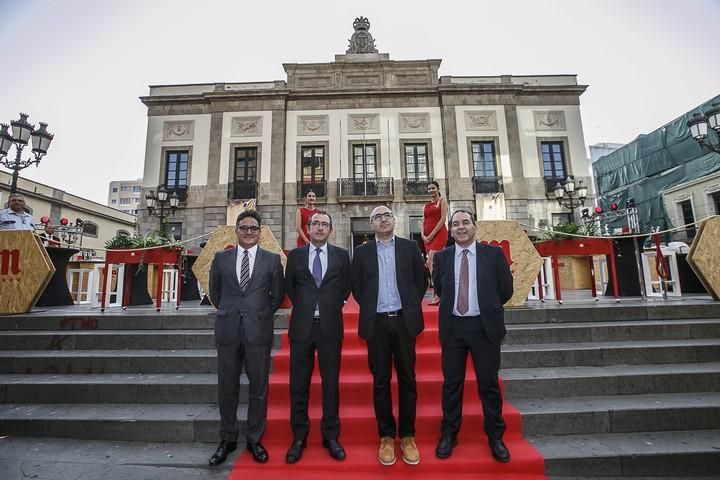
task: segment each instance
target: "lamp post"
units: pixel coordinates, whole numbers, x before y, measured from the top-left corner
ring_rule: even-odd
[[[40,127],[37,129],[27,121],[28,115],[24,113],[20,113],[20,119],[11,122],[12,134],[8,129],[11,127],[6,124],[0,123],[0,164],[9,169],[13,170],[12,181],[10,192],[11,194],[17,192],[17,180],[19,171],[29,166],[34,163],[37,166],[47,151],[54,136],[48,132],[46,123],[40,122]],[[34,158],[31,157],[22,161],[22,151],[28,143],[32,136],[32,151]],[[7,156],[13,143],[17,152],[14,160],[9,159]]]
[[[587,195],[587,187],[583,185],[583,181],[578,181],[577,188],[573,176],[568,176],[563,184],[557,182],[554,189],[554,193],[559,205],[570,210],[571,220],[574,224],[574,210],[579,207],[584,205]]]
[[[157,191],[157,195],[152,189],[145,195],[149,215],[157,217],[160,219],[161,228],[164,223],[165,216],[168,216],[167,209],[170,215],[174,215],[180,201],[180,198],[175,191],[170,196],[164,185],[159,185]]]
[[[704,113],[694,113],[687,125],[690,130],[691,136],[702,146],[720,154],[720,103],[715,102],[711,104],[711,109]],[[708,126],[714,130],[717,134],[714,141],[708,141],[708,135],[709,131]]]

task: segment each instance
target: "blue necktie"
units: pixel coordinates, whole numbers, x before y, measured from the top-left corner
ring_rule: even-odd
[[[316,255],[313,262],[312,274],[317,286],[320,287],[322,280],[322,266],[320,258],[320,254],[322,250],[320,248],[316,248],[315,251]]]

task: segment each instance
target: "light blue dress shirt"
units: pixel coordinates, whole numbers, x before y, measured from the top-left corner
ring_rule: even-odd
[[[456,244],[455,247],[455,256],[454,261],[455,269],[454,273],[455,291],[455,297],[453,305],[453,315],[458,316],[479,316],[480,313],[477,290],[477,261],[476,242],[474,242],[467,248],[468,270],[469,278],[468,305],[469,309],[464,315],[460,315],[457,309],[457,305],[459,289],[461,260],[463,255],[463,248]]]
[[[376,238],[379,282],[378,291],[377,312],[382,313],[400,310],[402,305],[397,283],[395,256],[395,237],[393,236],[387,245]]]

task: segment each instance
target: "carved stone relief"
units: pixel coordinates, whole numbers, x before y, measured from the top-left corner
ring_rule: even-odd
[[[298,135],[327,135],[329,131],[329,121],[327,115],[320,115],[316,116],[298,116],[298,123],[297,127]]]
[[[402,133],[426,133],[431,131],[430,118],[429,113],[399,113],[399,131]]]
[[[535,130],[548,131],[566,130],[566,125],[564,113],[563,111],[533,111],[534,117]]]
[[[192,119],[187,121],[168,121],[164,122],[163,131],[163,141],[188,140],[192,140],[194,132],[194,122]]]
[[[255,116],[253,117],[233,117],[231,124],[231,137],[258,136],[262,135],[262,116]]]
[[[355,134],[373,134],[380,133],[379,122],[379,114],[350,114],[348,117],[348,133]]]
[[[497,130],[497,119],[495,111],[465,111],[465,129],[468,131],[493,131]]]

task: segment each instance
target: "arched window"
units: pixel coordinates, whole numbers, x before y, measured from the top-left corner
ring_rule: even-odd
[[[83,234],[86,236],[97,238],[98,236],[98,225],[94,223],[86,220],[83,226]]]
[[[130,234],[127,230],[121,229],[116,231],[116,236],[130,236]]]

